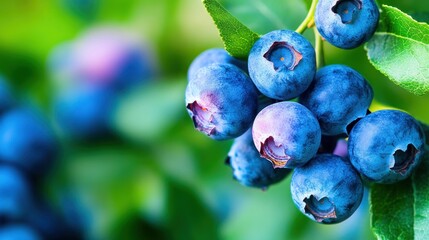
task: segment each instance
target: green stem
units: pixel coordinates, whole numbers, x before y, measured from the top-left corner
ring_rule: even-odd
[[[309,28],[310,22],[311,24],[314,20],[314,14],[318,0],[312,0],[312,2],[309,10],[307,14],[307,15],[303,21],[298,27],[295,31],[296,32],[302,34],[303,34],[306,29]]]
[[[314,30],[315,42],[316,61],[316,62],[317,70],[325,65],[324,56],[323,40],[316,27],[314,27],[313,30]]]

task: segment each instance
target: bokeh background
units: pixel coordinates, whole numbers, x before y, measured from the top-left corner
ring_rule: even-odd
[[[351,218],[340,224],[326,226],[314,223],[301,214],[292,203],[289,186],[290,177],[265,191],[244,187],[232,179],[232,170],[223,163],[232,141],[217,142],[196,131],[185,109],[184,96],[187,69],[192,60],[201,52],[209,48],[223,47],[216,28],[199,0],[1,0],[0,5],[0,74],[6,78],[18,98],[40,108],[56,132],[61,145],[61,155],[54,168],[40,186],[41,195],[57,208],[66,208],[73,204],[72,218],[83,232],[86,239],[312,239],[371,239],[369,207],[366,194],[361,206]],[[89,29],[108,25],[121,26],[136,34],[150,51],[157,70],[153,77],[123,94],[117,104],[111,120],[113,132],[103,138],[89,139],[72,139],[63,135],[55,122],[52,108],[56,91],[53,77],[48,66],[52,53],[58,46],[75,39]],[[428,96],[415,96],[396,86],[369,64],[363,47],[353,50],[340,50],[325,44],[326,63],[341,63],[349,65],[361,72],[374,88],[375,100],[371,110],[390,107],[404,109],[421,121],[429,123]],[[222,4],[255,32],[261,34],[280,28],[295,29],[306,15],[309,1],[297,0],[284,1],[274,0],[222,0]],[[395,6],[423,21],[427,20],[428,4],[423,1],[411,0],[392,1],[384,0],[379,2]],[[313,41],[312,31],[304,35]]]

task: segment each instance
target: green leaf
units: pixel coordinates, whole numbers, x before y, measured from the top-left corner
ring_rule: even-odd
[[[426,152],[420,164],[411,177],[398,183],[388,185],[374,184],[371,188],[371,199],[372,229],[378,239],[429,239],[429,202],[427,201],[429,198],[429,152]],[[428,126],[422,124],[427,138],[429,137]]]
[[[295,30],[305,17],[311,4],[311,0],[306,0],[306,3],[302,0],[250,0],[219,0],[220,3],[235,17],[241,22],[253,31],[259,34],[264,34],[274,30],[283,29],[288,29]],[[305,4],[309,3],[307,7]]]
[[[392,185],[373,185],[371,189],[371,197],[370,199],[372,215],[372,229],[378,238],[379,239],[413,239],[413,193],[411,179],[406,180]]]
[[[429,90],[429,25],[425,23],[419,23],[398,9],[387,5],[383,5],[380,20],[380,24],[375,34],[366,45],[367,54],[370,61],[378,70],[387,76],[395,83],[414,94],[419,95],[426,94]]]
[[[203,0],[203,3],[206,9],[212,18],[219,31],[221,37],[224,43],[225,49],[233,56],[239,58],[246,59],[253,45],[259,36],[244,25],[238,20],[219,3],[215,0]]]
[[[158,138],[162,137],[167,130],[176,124],[179,119],[186,114],[184,106],[183,96],[186,81],[181,81],[162,79],[141,86],[128,93],[120,99],[114,112],[113,126],[118,133],[127,138],[139,142],[150,142]]]
[[[424,160],[415,173],[412,177],[414,196],[414,233],[415,239],[429,239],[429,225],[428,227],[429,219],[429,183],[428,179],[429,167],[429,157],[427,153]]]
[[[220,239],[219,234],[217,230],[219,225],[214,215],[208,207],[194,191],[188,186],[176,181],[168,181],[167,195],[168,193],[167,202],[167,207],[168,215],[167,219],[168,239],[177,240],[193,240],[202,239],[213,240]]]

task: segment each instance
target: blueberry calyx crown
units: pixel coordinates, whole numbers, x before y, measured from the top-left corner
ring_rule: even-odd
[[[200,131],[205,133],[209,136],[214,134],[215,132],[215,126],[213,122],[213,116],[207,108],[201,106],[196,102],[198,101],[194,101],[194,102],[187,104],[187,109],[189,109],[192,113],[192,118],[194,125],[195,128]]]
[[[332,218],[336,218],[335,205],[326,197],[324,197],[319,200],[311,194],[309,198],[306,197],[303,201],[306,204],[304,209],[306,213],[311,214],[317,222],[321,222],[325,219]]]
[[[353,22],[355,15],[357,11],[362,9],[362,1],[360,0],[338,0],[331,10],[335,13],[339,15],[343,24],[348,24]]]
[[[284,168],[289,160],[291,159],[291,157],[285,154],[284,148],[280,145],[276,145],[273,137],[271,136],[266,139],[264,143],[261,142],[260,152],[261,156],[262,157],[267,159],[272,163],[274,168]]]
[[[404,151],[399,149],[393,154],[395,162],[393,166],[390,169],[402,175],[404,175],[407,173],[408,169],[414,162],[415,157],[418,152],[419,152],[415,147],[414,145],[410,144],[408,144],[407,149]]]
[[[301,53],[300,53],[296,50],[290,45],[286,42],[282,41],[281,42],[277,41],[275,41],[271,46],[269,50],[263,55],[264,58],[273,63],[274,71],[278,71],[283,68],[286,68],[292,71],[293,71],[295,67],[299,64],[303,57]]]

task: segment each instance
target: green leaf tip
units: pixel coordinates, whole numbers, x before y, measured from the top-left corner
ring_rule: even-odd
[[[417,22],[413,18],[394,7],[386,5],[382,5],[380,19],[380,23],[375,34],[368,42],[365,46],[369,60],[373,66],[385,75],[396,84],[416,95],[422,95],[429,92],[429,25],[425,23]]]
[[[247,27],[243,24],[222,6],[218,1],[214,0],[202,0],[203,3],[208,13],[209,13],[218,29],[226,51],[234,57],[246,60],[253,45],[260,36],[254,32]]]

